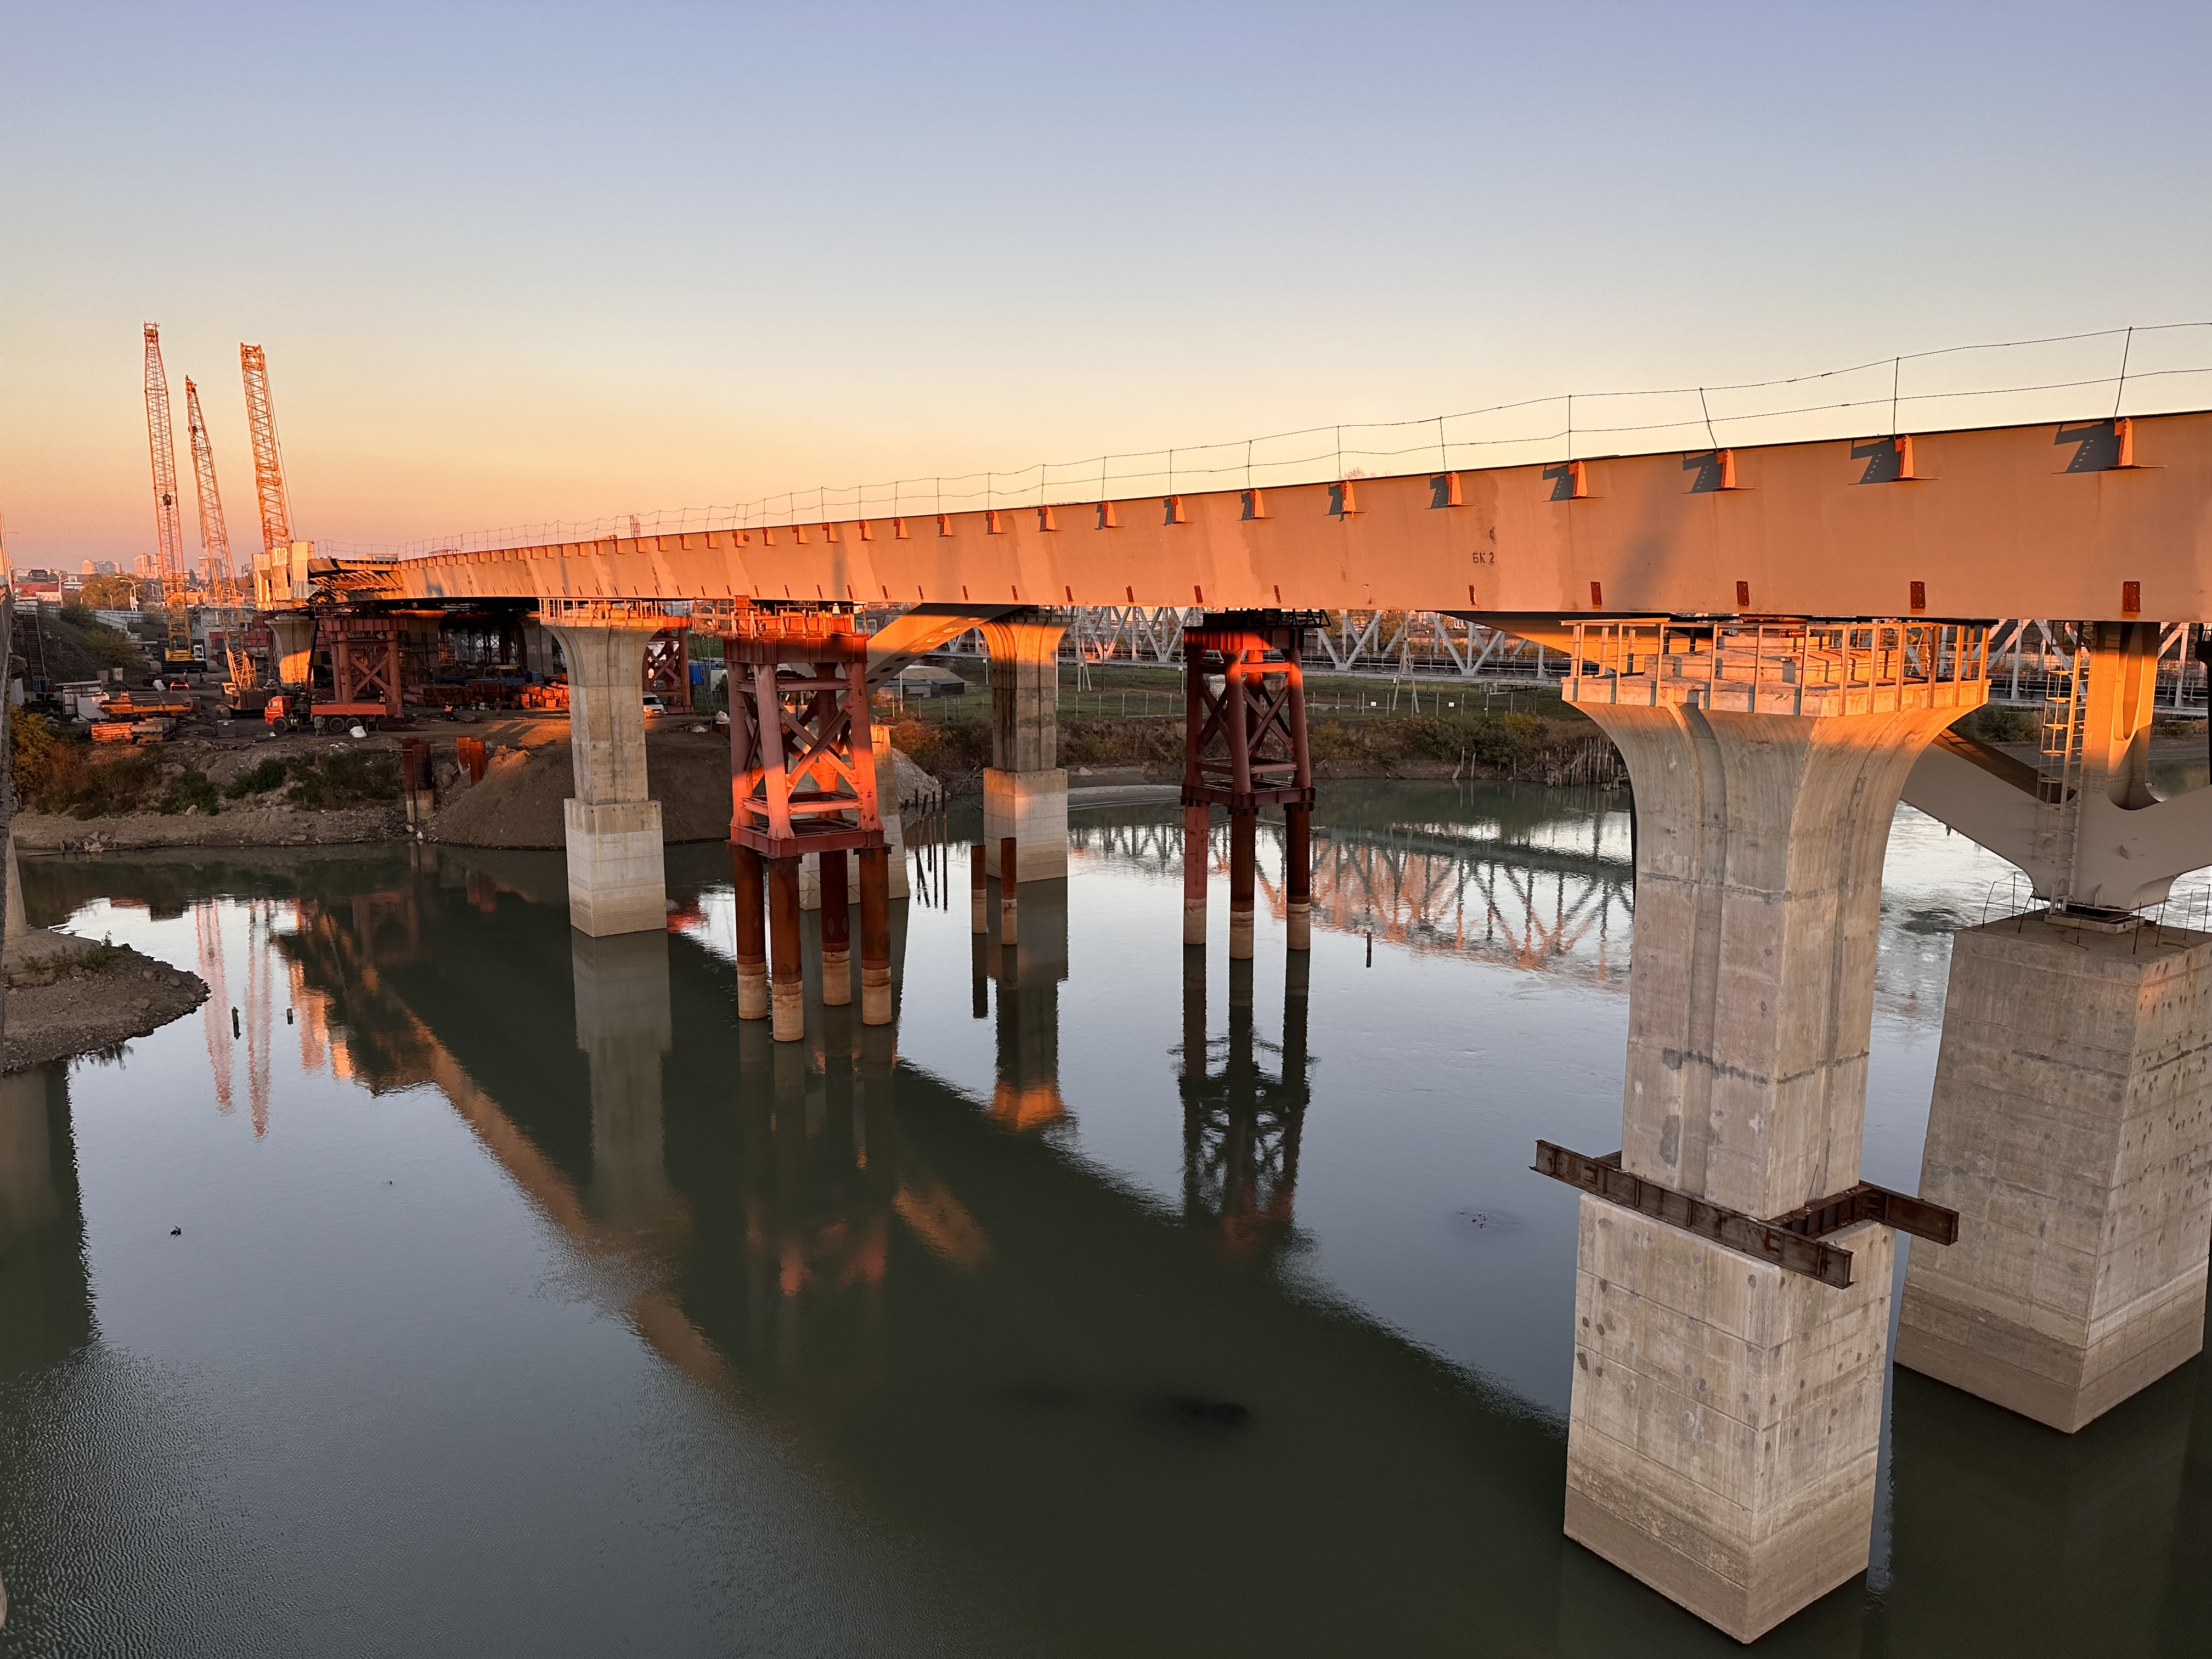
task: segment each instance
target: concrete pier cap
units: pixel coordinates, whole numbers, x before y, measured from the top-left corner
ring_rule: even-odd
[[[570,727],[575,795],[563,801],[572,927],[592,937],[665,929],[666,905],[661,807],[647,795],[641,680],[647,643],[671,621],[671,607],[658,601],[544,600],[544,624],[559,642],[568,674]]]
[[[1753,1217],[1777,1217],[1858,1182],[1883,855],[1905,776],[1936,733],[1985,698],[1979,627],[1849,619],[1677,623],[1651,618],[1575,624],[1565,696],[1606,730],[1629,764],[1638,817],[1637,893],[1620,1162],[1635,1176]],[[1868,1565],[1894,1247],[1887,1227],[1864,1222],[1826,1241],[1855,1254],[1853,1283],[1841,1290],[1593,1196],[1581,1199],[1566,1533],[1739,1640],[1750,1641]]]

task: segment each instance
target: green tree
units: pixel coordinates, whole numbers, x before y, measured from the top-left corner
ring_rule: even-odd
[[[83,604],[92,610],[121,610],[135,608],[137,601],[137,584],[134,577],[120,574],[101,574],[86,578],[80,594]]]

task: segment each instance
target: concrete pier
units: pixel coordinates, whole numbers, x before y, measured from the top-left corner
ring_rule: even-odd
[[[273,612],[268,619],[272,638],[272,665],[279,687],[289,689],[307,687],[313,679],[313,656],[319,624],[313,613],[302,611]],[[297,711],[303,719],[306,710]]]
[[[805,1030],[800,914],[798,892],[798,857],[793,856],[763,860],[766,875],[770,1007],[773,1036],[777,1042],[799,1042]]]
[[[878,847],[863,849],[858,854],[861,921],[861,957],[862,1022],[867,1027],[890,1026],[894,1020],[894,1006],[891,969],[892,941],[890,910],[890,855],[888,848]]]
[[[992,684],[993,763],[984,773],[984,844],[989,874],[999,875],[1000,842],[1010,836],[1018,842],[1018,883],[1063,879],[1066,877],[1067,787],[1066,770],[1057,763],[1057,652],[1066,623],[1041,610],[986,623],[981,629],[988,649]]]
[[[666,618],[653,606],[635,617],[614,611],[547,624],[560,644],[568,675],[570,727],[575,795],[564,802],[571,921],[576,930],[594,937],[665,929],[666,903],[660,805],[647,796],[641,678],[647,642]]]
[[[766,878],[764,863],[755,848],[732,842],[734,917],[733,927],[738,1015],[741,1020],[763,1020],[770,1016],[766,923]]]
[[[1956,933],[1920,1194],[1960,1213],[1960,1240],[1948,1250],[1911,1249],[1898,1335],[1898,1362],[2069,1433],[2199,1352],[2204,1328],[2208,1235],[2212,1230],[2212,936],[2129,919],[2105,923],[2041,913]]]
[[[847,873],[848,853],[837,850],[816,854],[821,878],[818,884],[822,980],[821,1000],[826,1006],[848,1006],[853,997],[850,953],[850,902],[860,876],[855,869],[853,884],[848,886]]]
[[[1632,1175],[1756,1218],[1775,1217],[1858,1182],[1883,851],[1902,783],[1924,744],[1984,694],[1979,683],[1901,684],[1891,651],[1826,665],[1841,682],[1834,696],[1809,696],[1806,641],[1787,653],[1761,635],[1682,662],[1662,640],[1613,659],[1626,672],[1569,681],[1569,692],[1619,745],[1632,774],[1640,830],[1620,1162]],[[1581,1199],[1565,1531],[1738,1640],[1750,1641],[1868,1565],[1881,1414],[1893,1243],[1886,1227],[1861,1223],[1825,1240],[1855,1255],[1853,1283],[1840,1290],[1588,1194]]]

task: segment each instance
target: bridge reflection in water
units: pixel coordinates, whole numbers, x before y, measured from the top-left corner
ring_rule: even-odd
[[[1485,816],[1469,823],[1389,820],[1374,813],[1331,814],[1315,822],[1312,917],[1315,927],[1364,936],[1416,952],[1458,955],[1626,990],[1627,952],[1633,913],[1633,862],[1626,796],[1598,792],[1547,791],[1541,817]],[[1129,862],[1165,876],[1181,872],[1182,826],[1146,808],[1076,813],[1071,830],[1070,858]],[[1280,823],[1262,820],[1260,898],[1279,921],[1283,916]],[[1216,871],[1226,872],[1229,844],[1226,825],[1216,824],[1209,846]]]
[[[957,1086],[900,1056],[898,1031],[811,1001],[806,1043],[775,1045],[761,1023],[736,1021],[734,969],[714,946],[719,860],[698,858],[667,933],[592,941],[567,928],[557,858],[424,848],[299,869],[228,867],[221,906],[185,896],[190,873],[172,868],[27,871],[81,902],[141,886],[158,915],[185,911],[230,949],[268,953],[270,985],[289,985],[300,1073],[325,1069],[373,1096],[434,1087],[569,1248],[590,1295],[681,1373],[769,1420],[872,1527],[926,1540],[933,1571],[975,1606],[1007,1608],[1014,1650],[1433,1651],[1471,1644],[1503,1651],[1735,1651],[1559,1536],[1557,1424],[1313,1286],[1285,1258],[1313,1147],[1356,1148],[1365,1103],[1350,1074],[1317,1096],[1310,958],[1285,963],[1279,1027],[1247,962],[1232,963],[1217,1019],[1200,951],[1181,956],[1180,1042],[1135,1042],[1133,1079],[1166,1061],[1182,1115],[1180,1206],[1134,1193],[1072,1150],[1060,1069],[1072,883],[1024,894],[1020,944],[969,939],[970,1011],[988,1030],[989,1068]],[[1774,1639],[1779,1651],[1936,1641],[1969,1613],[1949,1584],[1982,1585],[2002,1557],[2044,1561],[2062,1538],[2081,1593],[2030,1583],[1976,1628],[2089,1633],[2087,1610],[2122,1595],[2171,1631],[2207,1542],[2179,1482],[2212,1436],[2191,1376],[2146,1396],[2128,1459],[2084,1462],[2073,1443],[1956,1455],[1985,1486],[1956,1480],[1943,1448],[2014,1431],[1937,1387],[1898,1377],[1897,1555],[1872,1595],[1838,1593]],[[1597,799],[1544,823],[1343,821],[1325,827],[1316,908],[1327,926],[1398,949],[1624,986],[1629,893],[1620,814]],[[0,1121],[0,1290],[25,1314],[19,1261],[46,1261],[44,1350],[62,1352],[92,1327],[59,1073],[36,1091],[13,1079]],[[1136,814],[1078,828],[1077,854],[1175,874],[1175,843]],[[276,1071],[274,1133],[283,1133],[285,1053],[262,1043]],[[905,999],[908,907],[898,907],[893,958]],[[1143,998],[1090,982],[1125,1012]],[[1173,1017],[1135,1022],[1165,1037]]]

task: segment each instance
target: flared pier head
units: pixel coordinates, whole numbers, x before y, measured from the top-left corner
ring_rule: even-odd
[[[1947,724],[1984,700],[1978,629],[1897,623],[1742,623],[1715,627],[1627,623],[1578,626],[1566,696],[1612,737],[1630,766],[1638,821],[1636,917],[1620,1168],[1653,1191],[1751,1219],[1781,1218],[1858,1187],[1883,854],[1901,787],[1921,749]],[[1828,1282],[1614,1201],[1581,1199],[1566,1533],[1739,1640],[1749,1641],[1864,1569],[1869,1560],[1893,1256],[1889,1228],[1862,1220],[1821,1240],[1852,1259]]]
[[[574,795],[564,801],[571,926],[592,938],[665,929],[666,905],[661,807],[647,793],[641,678],[647,644],[670,620],[666,605],[649,601],[546,600],[544,623],[560,645],[568,673]]]
[[[1066,615],[1040,608],[1011,612],[981,625],[990,661],[992,705],[992,765],[984,772],[984,855],[988,876],[1000,876],[1000,846],[1007,836],[1017,842],[1017,884],[1066,878],[1067,776],[1057,759],[1058,648],[1068,622]]]

